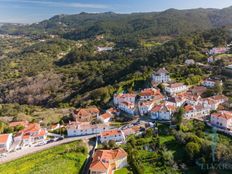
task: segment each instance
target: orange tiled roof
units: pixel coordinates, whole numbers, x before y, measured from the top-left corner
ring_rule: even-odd
[[[23,133],[30,132],[35,132],[40,130],[41,129],[40,124],[36,123],[30,123],[28,126],[21,131],[19,132],[25,132]]]
[[[157,112],[161,110],[162,106],[163,105],[157,105],[154,107],[153,108],[151,111],[152,112]]]
[[[153,108],[151,111],[152,112],[158,112],[164,109],[168,110],[169,111],[175,111],[176,109],[176,107],[172,105],[165,102],[166,103],[163,103],[159,105],[157,105],[154,107]]]
[[[13,122],[9,123],[9,126],[12,127],[18,126],[18,125],[26,127],[29,123],[27,122],[29,121],[19,121],[17,122]]]
[[[94,155],[93,158],[92,162],[90,166],[90,169],[91,171],[106,172],[106,171],[115,169],[116,165],[115,166],[115,161],[123,158],[127,156],[127,154],[123,149],[119,148],[120,149],[110,150],[97,150]]]
[[[171,84],[167,87],[173,88],[175,88],[180,87],[185,85],[182,83],[172,83],[174,84]]]
[[[40,137],[45,136],[47,132],[43,129],[41,129],[38,134],[37,134],[33,137]]]
[[[150,88],[147,88],[147,89],[142,90],[140,94],[142,96],[148,96],[157,95],[161,93],[159,92],[161,91]]]
[[[122,104],[128,107],[134,107],[134,104],[130,102],[125,101],[120,104]]]
[[[2,144],[7,142],[9,135],[10,134],[0,134],[0,143]]]
[[[97,108],[93,108],[95,107],[91,108],[82,108],[74,110],[74,114],[76,114],[78,116],[83,116],[83,117],[87,116],[91,114],[96,114],[100,113],[99,109]]]
[[[141,106],[149,106],[153,104],[155,102],[153,101],[143,101],[138,104]]]
[[[219,112],[211,114],[211,116],[212,116],[225,119],[227,120],[232,119],[232,112],[226,111],[219,111]]]
[[[228,97],[227,97],[223,95],[218,95],[211,97],[212,99],[217,100],[228,100]]]
[[[117,113],[119,111],[117,109],[113,108],[109,108],[107,111],[107,112],[112,113]]]
[[[109,130],[111,131],[106,131],[101,133],[101,137],[110,136],[112,136],[121,134],[123,133],[119,130]]]
[[[117,98],[134,98],[138,95],[134,93],[126,93],[124,94],[118,94],[114,96]]]
[[[100,117],[103,117],[101,118],[106,119],[111,118],[111,114],[107,113],[102,114]]]
[[[189,112],[194,110],[194,107],[190,105],[188,105],[184,107],[185,112]]]

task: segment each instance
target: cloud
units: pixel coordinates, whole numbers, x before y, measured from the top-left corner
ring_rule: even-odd
[[[7,2],[22,3],[26,3],[42,5],[50,6],[54,7],[58,7],[75,8],[84,8],[101,9],[105,9],[109,8],[109,6],[104,4],[97,4],[83,3],[79,3],[63,2],[46,1],[32,0],[0,0],[0,2]]]

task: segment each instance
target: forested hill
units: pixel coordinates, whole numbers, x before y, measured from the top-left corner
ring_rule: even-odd
[[[220,9],[203,9],[181,10],[171,9],[161,12],[142,13],[122,14],[118,14],[110,12],[106,13],[91,14],[87,13],[82,13],[75,15],[57,15],[48,20],[43,21],[39,23],[25,26],[6,25],[1,28],[0,33],[23,34],[31,35],[32,34],[41,35],[49,33],[52,34],[57,34],[69,39],[84,39],[96,36],[96,35],[103,34],[112,38],[116,38],[128,36],[132,37],[136,36],[140,37],[147,37],[161,35],[176,35],[188,32],[192,32],[198,30],[203,30],[230,25],[232,25],[232,7]]]
[[[207,57],[204,51],[216,46],[220,46],[231,42],[230,31],[223,29],[217,29],[203,32],[196,32],[185,36],[181,36],[161,44],[138,42],[136,46],[125,46],[125,45],[119,48],[120,44],[115,44],[114,50],[106,52],[97,52],[96,47],[105,44],[112,44],[107,41],[94,39],[88,39],[80,41],[76,41],[64,39],[46,39],[42,41],[32,39],[28,37],[10,38],[1,39],[0,44],[3,48],[2,57],[0,61],[0,103],[14,103],[36,105],[40,105],[48,107],[78,106],[95,105],[100,105],[105,107],[109,102],[115,92],[139,90],[142,88],[151,86],[150,79],[152,71],[160,67],[166,67],[171,74],[173,78],[179,82],[183,82],[190,85],[199,83],[199,81],[205,78],[205,74],[209,74],[204,66],[202,69],[198,66],[194,66],[190,68],[184,65],[185,59],[193,59],[198,62],[207,63]]]

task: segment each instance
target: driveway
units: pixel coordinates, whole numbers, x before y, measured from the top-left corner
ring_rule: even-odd
[[[0,164],[1,164],[12,161],[13,160],[20,158],[27,155],[31,154],[48,149],[52,147],[67,143],[79,140],[89,139],[97,136],[95,135],[90,135],[88,136],[74,137],[70,138],[66,138],[62,140],[55,142],[40,146],[36,147],[27,147],[21,150],[16,151],[14,152],[8,153],[6,157],[4,157],[0,158]]]

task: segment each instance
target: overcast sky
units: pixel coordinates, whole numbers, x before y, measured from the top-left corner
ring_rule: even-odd
[[[107,12],[109,11],[121,13],[141,12],[162,11],[171,8],[181,9],[200,8],[223,8],[227,7],[232,6],[232,0],[0,0],[0,22],[9,22],[28,23],[37,22],[51,17],[58,14],[74,14],[82,12]]]

